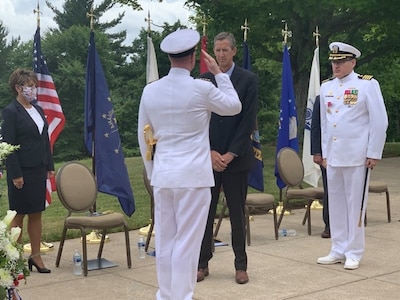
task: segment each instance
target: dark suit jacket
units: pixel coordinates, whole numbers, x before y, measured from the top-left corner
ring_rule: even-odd
[[[235,65],[230,78],[242,104],[242,111],[238,114],[234,116],[221,116],[212,112],[210,124],[210,143],[211,149],[223,154],[230,152],[238,155],[228,166],[225,172],[233,172],[249,170],[253,162],[252,158],[254,155],[251,138],[250,137],[255,127],[258,99],[257,75],[245,69]],[[200,76],[209,79],[216,85],[215,79],[212,73],[208,72]]]
[[[321,134],[320,113],[320,96],[317,96],[314,103],[312,116],[311,131],[311,155],[320,154],[322,155],[321,142]]]
[[[33,104],[40,114],[44,122],[44,127],[41,135],[39,132],[37,126],[23,106],[16,100],[15,100],[3,109],[2,115],[3,119],[2,130],[3,141],[13,145],[20,145],[20,148],[15,152],[8,156],[6,161],[7,171],[7,176],[13,179],[23,177],[22,168],[37,167],[42,165],[45,166],[48,171],[54,171],[54,165],[51,153],[48,132],[48,124],[44,115],[43,111],[40,106]]]

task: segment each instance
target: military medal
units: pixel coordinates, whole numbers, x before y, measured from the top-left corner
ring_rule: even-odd
[[[346,89],[344,93],[344,104],[350,106],[354,105],[357,103],[358,95],[358,90],[356,89]]]
[[[332,102],[328,101],[327,104],[327,108],[328,106],[327,111],[329,113],[331,113]]]

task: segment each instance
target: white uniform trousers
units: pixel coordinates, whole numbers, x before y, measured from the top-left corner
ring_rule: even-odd
[[[331,243],[332,243],[330,255],[340,258],[350,258],[360,261],[363,255],[365,248],[364,218],[368,199],[369,172],[366,180],[366,166],[346,167],[333,167],[328,165],[327,172],[329,207],[329,215],[331,235]],[[363,209],[361,213],[361,209],[364,188],[365,188]],[[359,226],[360,214],[361,214],[361,226]]]
[[[203,238],[211,200],[211,191],[209,187],[203,188],[173,188],[175,189],[153,187],[155,206],[155,223],[156,233],[155,238],[156,256],[157,276],[159,287],[156,296],[158,300],[191,300],[193,295],[195,286],[197,279],[197,267],[199,258],[201,243]]]

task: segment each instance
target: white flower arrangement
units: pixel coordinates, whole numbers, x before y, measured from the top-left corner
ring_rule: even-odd
[[[23,258],[23,250],[22,245],[17,242],[18,238],[21,233],[21,228],[15,227],[9,228],[16,214],[16,211],[8,210],[6,216],[0,222],[0,295],[0,299],[8,299],[10,293],[14,293],[14,289],[18,286],[21,279],[26,281],[26,277],[29,276],[29,271],[26,265],[27,265],[26,259]]]
[[[20,146],[18,145],[12,145],[5,142],[0,142],[0,164],[2,164],[5,158],[10,154],[19,149]]]
[[[27,267],[27,262],[24,258],[22,245],[17,242],[18,239],[21,233],[21,228],[17,227],[10,227],[13,220],[17,213],[16,211],[8,210],[6,216],[0,222],[0,299],[21,299],[17,293],[16,288],[19,284],[19,281],[24,280],[26,281],[26,277],[29,276],[29,271]],[[19,149],[20,145],[12,145],[1,141],[1,135],[0,138],[0,165],[2,165],[7,156]]]

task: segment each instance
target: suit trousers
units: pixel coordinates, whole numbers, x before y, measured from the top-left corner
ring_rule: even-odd
[[[199,251],[205,228],[211,199],[210,188],[182,188],[170,189],[153,187],[155,206],[155,228],[157,228],[157,232],[155,236],[156,256],[157,277],[159,286],[156,296],[158,300],[190,300],[192,299],[197,277],[197,265],[199,257]]]
[[[326,172],[326,168],[322,166],[320,166],[322,177],[323,186],[324,190],[323,203],[323,208],[322,212],[323,216],[323,220],[325,225],[325,231],[330,231],[329,216],[329,209],[328,192],[327,177]]]
[[[368,193],[369,171],[366,179],[366,166],[346,167],[332,167],[328,165],[327,172],[329,206],[329,213],[331,233],[331,250],[330,254],[340,258],[344,257],[354,259],[360,261],[363,255],[365,248],[365,242],[364,219],[368,198]],[[364,202],[362,211],[361,212],[362,200]],[[359,226],[359,220],[361,220],[361,226]]]
[[[214,172],[215,186],[211,189],[212,197],[208,218],[201,249],[198,268],[201,269],[208,267],[208,261],[212,258],[213,228],[220,191],[222,189],[225,194],[230,217],[231,229],[231,242],[235,257],[234,265],[236,270],[247,270],[246,237],[246,232],[245,228],[246,224],[244,207],[247,195],[248,183],[248,171],[240,172],[225,172]]]

